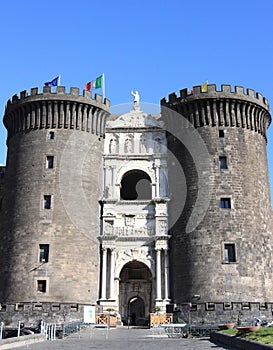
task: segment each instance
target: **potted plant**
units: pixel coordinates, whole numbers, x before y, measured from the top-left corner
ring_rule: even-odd
[[[158,314],[161,310],[162,309],[158,306],[155,306],[154,311],[154,312]]]

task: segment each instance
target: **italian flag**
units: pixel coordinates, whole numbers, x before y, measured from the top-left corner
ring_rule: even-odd
[[[100,76],[93,80],[85,84],[85,90],[89,91],[92,90],[100,88],[102,88],[103,75]]]

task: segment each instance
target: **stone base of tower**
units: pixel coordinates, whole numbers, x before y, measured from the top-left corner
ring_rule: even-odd
[[[66,303],[41,303],[21,302],[16,303],[0,304],[0,322],[4,322],[5,326],[12,327],[17,327],[19,321],[24,323],[25,327],[35,328],[41,320],[47,323],[55,323],[60,326],[64,323],[69,323],[77,321],[79,322],[83,322],[84,314],[84,306],[89,306],[92,304]],[[103,308],[99,305],[96,305],[96,313],[101,313]]]
[[[56,323],[59,327],[64,323],[69,323],[77,321],[82,322],[84,315],[84,306],[88,304],[66,303],[21,303],[17,303],[1,304],[0,315],[0,322],[4,322],[5,326],[17,328],[19,321],[24,323],[26,327],[35,328],[41,320],[48,323]],[[255,318],[270,320],[272,319],[273,302],[264,303],[262,302],[235,302],[206,302],[192,303],[190,311],[190,318],[192,324],[204,323],[209,324],[236,323],[245,323],[252,324]],[[161,302],[156,301],[155,305],[160,313],[173,313],[173,323],[188,322],[189,312],[187,308],[188,303],[176,304],[172,304],[162,300]],[[108,313],[107,309],[116,309],[114,302],[105,301],[102,305],[96,305],[96,314]],[[127,326],[127,319],[121,320],[121,317],[117,311],[116,313],[118,324],[122,324]]]

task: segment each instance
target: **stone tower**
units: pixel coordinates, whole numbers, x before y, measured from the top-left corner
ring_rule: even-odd
[[[270,226],[272,216],[269,185],[266,145],[266,132],[271,120],[268,102],[261,94],[249,89],[245,92],[243,88],[236,86],[233,92],[228,84],[222,86],[221,91],[217,91],[215,85],[209,85],[202,90],[201,86],[195,86],[190,93],[185,89],[180,91],[180,97],[172,93],[167,100],[161,99],[162,114],[168,133],[168,148],[173,161],[169,163],[170,202],[169,207],[170,217],[172,282],[172,295],[175,303],[180,304],[192,303],[192,317],[204,317],[211,320],[217,313],[222,318],[230,319],[231,314],[236,315],[240,312],[258,314],[262,311],[271,313],[273,299],[272,278],[272,257],[271,253],[272,237]]]
[[[101,158],[105,124],[109,111],[109,100],[103,102],[100,95],[95,95],[94,100],[88,90],[81,96],[78,88],[71,88],[70,93],[66,93],[65,88],[59,85],[53,93],[50,87],[44,87],[42,93],[38,93],[38,88],[33,88],[28,96],[27,91],[21,92],[19,98],[16,94],[6,105],[4,123],[8,131],[7,144],[8,148],[6,172],[4,177],[5,187],[1,205],[0,220],[1,243],[0,250],[0,299],[6,322],[9,315],[13,315],[13,322],[21,310],[20,318],[27,322],[29,317],[37,318],[41,315],[58,315],[64,320],[69,314],[79,310],[82,304],[96,303],[99,291],[99,244],[97,237],[99,230],[99,205]]]

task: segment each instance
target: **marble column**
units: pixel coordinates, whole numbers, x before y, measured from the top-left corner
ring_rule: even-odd
[[[157,288],[156,293],[157,291],[157,295],[156,299],[158,300],[162,300],[161,289],[161,249],[156,249],[156,274]]]
[[[113,300],[115,299],[114,290],[115,285],[114,284],[114,249],[110,249],[110,280],[110,299]]]
[[[165,294],[165,300],[169,300],[169,258],[168,249],[164,249],[165,263]]]
[[[107,269],[107,250],[106,248],[102,248],[103,255],[102,264],[102,275],[101,292],[101,299],[106,300],[106,287]]]
[[[156,166],[156,198],[159,198],[160,196],[160,174],[159,176],[160,171],[159,166]]]

